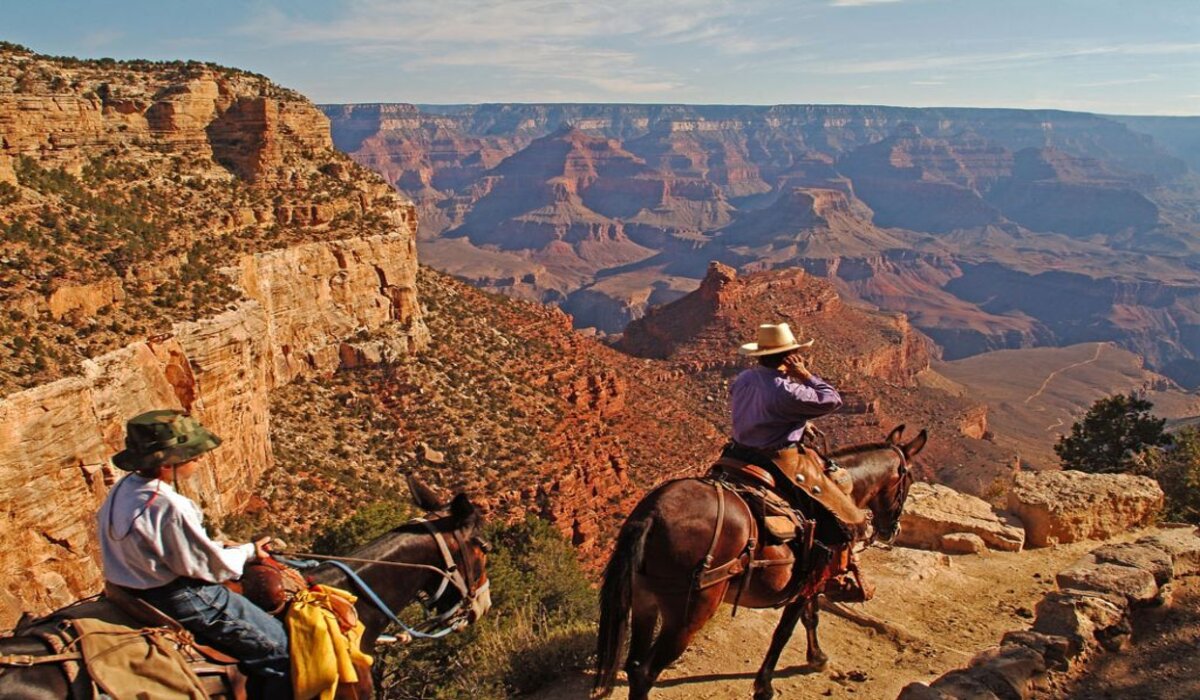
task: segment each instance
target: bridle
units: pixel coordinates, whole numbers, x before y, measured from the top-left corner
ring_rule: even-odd
[[[910,487],[914,480],[914,475],[908,463],[908,459],[903,450],[900,446],[889,443],[889,447],[896,453],[900,461],[898,469],[899,484],[896,489],[887,515],[891,521],[891,533],[884,538],[884,542],[890,544],[898,535],[900,531],[900,519],[904,505],[906,501]],[[880,532],[876,527],[872,532],[867,544],[877,541]]]
[[[418,599],[427,616],[424,624],[445,624],[447,631],[456,631],[482,617],[490,607],[490,583],[486,578],[482,562],[468,553],[474,551],[459,529],[451,530],[462,560],[462,566],[456,561],[443,533],[436,528],[432,522],[423,518],[415,518],[412,522],[423,524],[435,541],[442,555],[445,573],[436,591],[432,594],[418,593]],[[437,613],[436,606],[451,584],[460,592],[460,599],[445,612]],[[480,536],[476,535],[470,539],[484,552],[490,551],[491,545]]]
[[[284,563],[297,568],[310,568],[324,562],[341,570],[359,590],[388,620],[401,628],[404,632],[399,638],[405,642],[415,638],[436,639],[461,630],[484,615],[491,608],[490,587],[482,561],[472,554],[472,543],[486,553],[492,547],[482,536],[474,535],[468,541],[458,529],[451,531],[459,554],[457,558],[448,543],[445,534],[431,521],[424,518],[415,518],[407,524],[422,524],[435,542],[441,555],[444,568],[432,565],[295,552],[276,552],[273,556]],[[406,625],[348,563],[357,563],[425,570],[441,576],[441,580],[436,591],[430,594],[422,590],[416,595],[426,615],[425,619],[413,626]],[[452,585],[460,594],[459,600],[445,612],[437,613],[437,605]],[[304,559],[282,558],[280,554]]]

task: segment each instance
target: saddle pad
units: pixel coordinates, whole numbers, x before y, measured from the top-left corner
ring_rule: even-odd
[[[115,700],[204,700],[208,697],[200,680],[191,669],[178,649],[176,640],[162,630],[140,630],[95,619],[73,619],[72,624],[79,636],[79,647],[89,674],[95,684]]]

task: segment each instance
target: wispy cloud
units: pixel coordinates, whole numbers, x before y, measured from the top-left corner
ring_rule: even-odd
[[[650,47],[693,45],[731,56],[762,55],[794,48],[799,42],[793,38],[772,38],[739,30],[740,20],[757,6],[767,6],[760,0],[731,3],[721,0],[646,2],[639,0],[610,0],[582,3],[533,0],[348,0],[334,19],[311,19],[283,5],[265,7],[239,31],[280,43],[311,43],[331,45],[352,53],[392,58],[398,65],[410,69],[433,66],[474,67],[485,70],[507,70],[517,79],[544,79],[552,77],[613,92],[649,93],[679,87],[685,79],[642,55]]]
[[[864,6],[896,3],[902,0],[832,0],[831,6],[836,7],[859,7]]]
[[[85,34],[80,40],[80,44],[87,49],[92,51],[110,47],[124,36],[124,32],[113,29],[95,29]]]
[[[1144,75],[1144,76],[1119,79],[1113,79],[1091,82],[1078,83],[1078,87],[1092,88],[1099,87],[1106,87],[1156,82],[1163,80],[1164,76],[1157,74]]]
[[[930,54],[875,60],[845,62],[827,67],[826,72],[838,74],[864,74],[935,70],[1005,68],[1060,59],[1103,56],[1135,56],[1200,54],[1200,42],[1194,43],[1150,44],[1121,44],[1021,50],[1005,52],[982,53]]]

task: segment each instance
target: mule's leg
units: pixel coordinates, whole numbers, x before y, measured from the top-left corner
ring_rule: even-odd
[[[806,630],[807,646],[806,658],[809,665],[818,670],[822,670],[828,665],[828,656],[820,649],[817,632],[819,613],[819,595],[815,595],[810,598],[804,600],[802,619]]]
[[[806,604],[806,600],[797,600],[787,605],[782,612],[780,620],[773,634],[770,646],[756,677],[754,685],[754,700],[769,700],[774,697],[774,691],[772,686],[773,674],[783,649],[791,638],[796,624]]]
[[[630,698],[643,697],[649,692],[651,682],[648,675],[650,656],[656,627],[658,620],[658,607],[653,595],[643,591],[635,591],[631,617],[631,634],[627,659],[625,668],[630,688]]]
[[[686,596],[674,596],[666,605],[660,597],[660,609],[662,616],[662,628],[655,640],[651,652],[651,658],[646,674],[647,683],[643,694],[635,695],[631,686],[630,700],[645,700],[651,687],[663,670],[682,655],[694,636],[715,613],[723,600],[728,583],[714,586],[703,591],[693,591],[688,602]]]

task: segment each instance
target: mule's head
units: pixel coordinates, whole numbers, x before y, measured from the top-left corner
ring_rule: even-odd
[[[492,547],[482,535],[483,517],[479,510],[464,493],[459,493],[448,503],[442,502],[431,489],[411,475],[407,481],[415,504],[431,516],[430,523],[438,541],[449,577],[440,577],[433,590],[425,592],[425,605],[431,614],[448,618],[457,614],[465,615],[466,623],[474,623],[491,608],[490,585],[486,572],[487,556]]]
[[[913,478],[912,468],[910,462],[926,445],[928,434],[924,429],[914,438],[906,443],[901,440],[905,425],[899,425],[886,438],[885,443],[893,452],[890,463],[877,488],[868,500],[867,505],[872,512],[876,538],[888,543],[893,542],[900,531],[900,521],[903,509]]]

